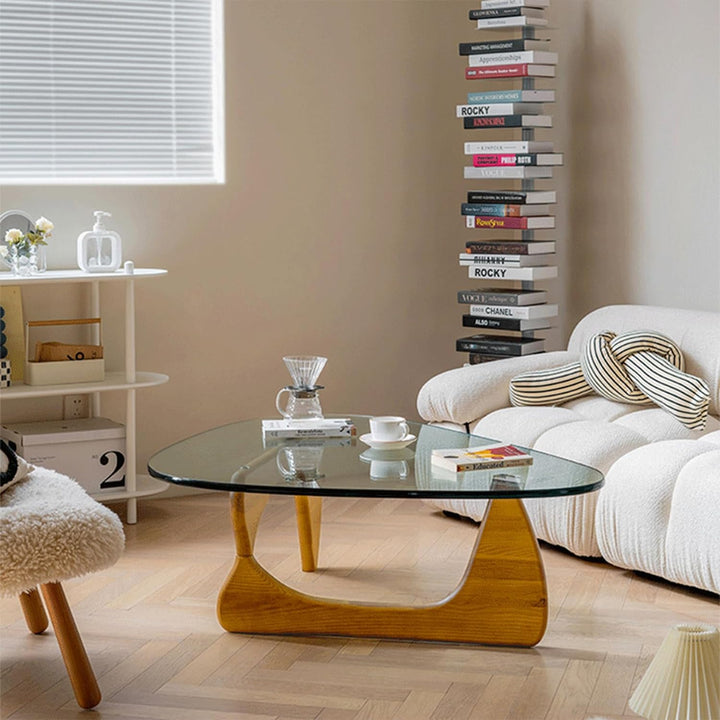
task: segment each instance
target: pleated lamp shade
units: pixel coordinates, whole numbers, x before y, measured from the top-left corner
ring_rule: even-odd
[[[714,626],[700,624],[682,624],[675,627],[669,632],[629,701],[629,707],[635,712],[649,720],[717,720],[720,716],[720,634]]]

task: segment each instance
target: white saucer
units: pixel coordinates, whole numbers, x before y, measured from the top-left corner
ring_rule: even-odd
[[[371,433],[367,433],[360,436],[359,440],[364,443],[375,449],[400,449],[406,447],[416,440],[416,436],[412,434],[408,434],[403,439],[388,441],[374,439]]]

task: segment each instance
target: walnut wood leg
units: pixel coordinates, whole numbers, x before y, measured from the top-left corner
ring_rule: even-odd
[[[310,596],[288,587],[269,574],[254,558],[252,544],[237,539],[248,537],[248,528],[257,527],[262,509],[249,495],[239,493],[233,497],[232,510],[238,551],[234,566],[220,593],[217,606],[219,623],[227,630],[233,632],[279,634],[320,634],[479,643],[497,645],[533,646],[542,639],[547,623],[547,594],[545,576],[537,542],[521,501],[514,498],[489,501],[469,565],[458,587],[443,600],[425,606],[396,606],[335,600]]]
[[[319,548],[322,507],[322,498],[314,496],[295,496],[296,513],[302,570],[306,572],[314,572],[318,566]]]
[[[30,631],[35,634],[39,634],[43,632],[47,629],[49,622],[39,593],[36,587],[22,593],[19,597],[20,602],[27,626]]]
[[[56,635],[61,652],[76,699],[80,707],[87,709],[97,706],[101,699],[101,694],[93,671],[62,587],[60,583],[48,583],[40,586]]]

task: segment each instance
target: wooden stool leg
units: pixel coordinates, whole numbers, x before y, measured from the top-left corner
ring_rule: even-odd
[[[39,593],[36,587],[22,593],[19,597],[20,602],[27,626],[30,631],[35,634],[39,634],[45,631],[48,626],[48,618],[46,613]]]
[[[57,639],[74,693],[78,704],[83,708],[88,709],[96,706],[101,701],[101,694],[93,671],[62,587],[60,583],[48,583],[40,586],[56,635]]]

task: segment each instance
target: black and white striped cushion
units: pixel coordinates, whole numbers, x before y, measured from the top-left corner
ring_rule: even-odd
[[[590,337],[582,350],[580,361],[556,369],[525,373],[514,378],[510,384],[510,397],[513,405],[555,405],[595,392],[614,401],[633,404],[645,404],[653,402],[670,413],[689,429],[703,429],[706,423],[710,395],[708,386],[703,379],[684,373],[684,359],[678,346],[663,335],[649,331],[636,331],[620,335],[607,331]]]
[[[557,405],[593,393],[593,389],[585,379],[580,363],[576,362],[568,365],[544,370],[527,372],[514,377],[510,382],[510,398],[513,405],[529,405],[548,406]]]
[[[17,482],[25,477],[31,470],[35,469],[34,466],[28,463],[14,452],[5,441],[0,439],[0,493],[7,489]]]

